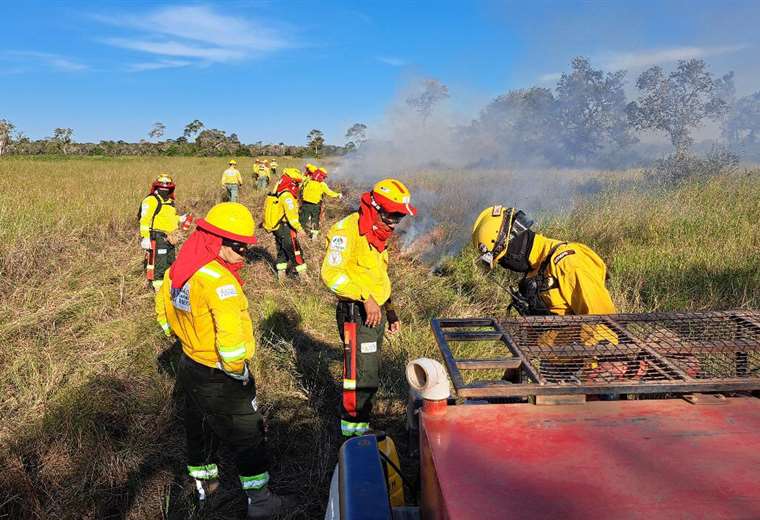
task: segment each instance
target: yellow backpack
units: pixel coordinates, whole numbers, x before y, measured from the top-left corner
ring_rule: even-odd
[[[270,193],[265,197],[264,207],[263,226],[266,231],[271,232],[277,229],[282,219],[285,215],[285,210],[278,196],[274,193]]]

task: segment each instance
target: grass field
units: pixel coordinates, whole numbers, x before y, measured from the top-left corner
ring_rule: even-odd
[[[220,178],[226,160],[199,158],[48,159],[4,158],[0,162],[0,408],[0,518],[187,518],[193,511],[184,475],[183,433],[173,394],[173,364],[178,351],[162,335],[152,316],[152,298],[143,279],[135,213],[153,177],[163,170],[175,176],[179,209],[202,215],[221,197]],[[537,225],[539,233],[589,244],[609,263],[612,295],[620,311],[760,308],[760,174],[750,171],[672,189],[637,187],[601,192]],[[259,343],[255,374],[271,446],[273,486],[279,491],[297,495],[301,505],[292,518],[321,518],[338,447],[337,412],[341,360],[331,296],[317,278],[323,244],[304,244],[312,281],[277,287],[265,257],[275,251],[272,239],[260,232],[261,258],[243,272]],[[406,397],[405,362],[421,355],[438,355],[428,324],[433,316],[502,315],[509,299],[499,285],[510,281],[502,272],[487,278],[472,267],[472,255],[465,253],[444,261],[433,276],[429,266],[409,255],[393,263],[391,271],[404,330],[387,343],[375,425],[396,434],[403,448],[403,416]],[[230,503],[205,518],[227,518],[242,514],[245,506],[231,461],[222,461],[222,482]],[[247,182],[241,198],[259,219],[263,196],[250,189],[250,159],[239,160]],[[355,204],[362,187],[346,186],[346,206],[329,202],[324,229]],[[280,166],[301,164],[282,160]]]

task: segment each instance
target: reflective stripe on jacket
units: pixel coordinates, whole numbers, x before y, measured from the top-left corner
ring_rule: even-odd
[[[567,243],[556,248],[544,274],[553,278],[556,282],[551,289],[539,293],[551,312],[558,315],[575,314],[608,314],[617,312],[605,285],[606,275],[606,265],[598,255],[586,245],[578,243]],[[536,234],[529,258],[530,264],[537,270],[553,247],[561,242]],[[527,276],[534,276],[538,273],[534,271]]]
[[[167,323],[171,330],[181,341],[184,353],[196,362],[210,367],[221,368],[228,372],[243,373],[244,362],[253,358],[255,347],[252,324],[248,311],[248,301],[239,283],[230,271],[214,260],[199,269],[180,290],[171,288],[170,269],[166,272],[161,290],[157,294],[156,308],[158,321],[163,328]]]
[[[324,195],[334,198],[338,197],[339,193],[335,192],[329,188],[325,181],[308,180],[305,184],[302,190],[302,197],[303,201],[315,204],[320,204]]]
[[[391,284],[388,275],[388,249],[381,253],[371,246],[365,237],[359,234],[359,212],[351,214],[332,226],[327,237],[327,252],[322,264],[321,277],[326,286],[339,297],[359,301],[367,300],[371,296],[379,305],[383,305],[391,295]]]
[[[171,233],[179,227],[179,218],[172,198],[162,199],[158,193],[147,196],[143,200],[141,206],[140,229],[140,238],[150,238],[150,230],[160,231],[167,234]],[[159,203],[159,198],[161,201],[161,207],[157,214],[156,209]]]

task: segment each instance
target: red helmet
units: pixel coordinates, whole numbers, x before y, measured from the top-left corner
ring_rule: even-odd
[[[159,189],[166,189],[173,193],[176,186],[175,185],[172,178],[167,174],[161,173],[152,184],[151,189],[151,193]]]

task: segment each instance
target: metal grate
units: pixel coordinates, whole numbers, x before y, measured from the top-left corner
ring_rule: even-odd
[[[546,316],[511,318],[499,324],[493,319],[451,319],[433,320],[433,328],[450,376],[459,395],[469,397],[586,393],[639,393],[748,390],[760,388],[760,313],[749,311],[629,314],[587,316]],[[501,342],[503,355],[497,358],[482,359],[454,358],[450,342],[481,342],[485,340]],[[504,369],[503,378],[465,383],[462,370]]]

